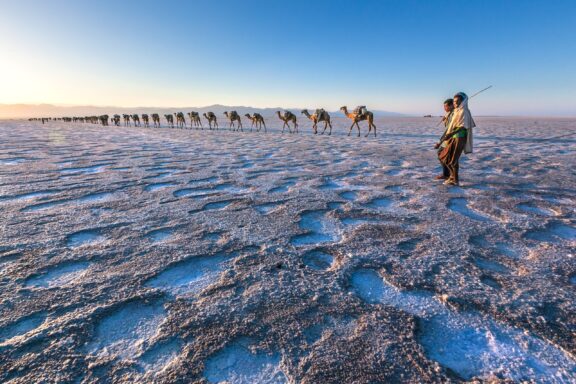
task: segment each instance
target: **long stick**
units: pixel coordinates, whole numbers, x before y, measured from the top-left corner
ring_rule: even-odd
[[[469,99],[474,97],[479,94],[493,87],[492,86],[492,85],[489,86],[477,92],[476,93],[469,97]]]

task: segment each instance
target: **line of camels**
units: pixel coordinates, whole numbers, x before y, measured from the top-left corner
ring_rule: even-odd
[[[150,115],[126,114],[121,115],[116,114],[111,117],[107,115],[80,117],[66,117],[54,119],[69,122],[79,122],[108,125],[110,120],[115,126],[120,126],[122,121],[124,126],[132,126],[132,121],[135,127],[144,127],[149,128],[151,119],[154,128],[160,128],[160,115],[155,113]],[[360,106],[349,112],[347,106],[339,108],[352,122],[348,133],[349,137],[355,125],[358,130],[358,137],[362,136],[358,122],[367,121],[368,125],[368,132],[365,137],[369,136],[373,129],[374,134],[376,138],[376,130],[373,113],[367,110],[365,106]],[[321,135],[329,128],[328,136],[332,133],[331,115],[323,109],[317,109],[311,114],[307,109],[303,109],[300,113],[313,122],[313,134],[318,134],[318,123],[325,123]],[[282,133],[288,128],[289,133],[299,133],[296,115],[289,111],[277,111],[278,118],[283,122]],[[185,114],[181,112],[170,114],[165,114],[164,117],[169,127],[183,129],[188,128]],[[243,131],[241,116],[235,111],[225,111],[224,115],[228,121],[228,129],[234,131]],[[257,113],[243,115],[251,122],[250,132],[255,128],[257,133],[263,128],[267,132],[266,124],[262,115]],[[190,128],[204,129],[199,112],[188,112],[187,116],[190,121]],[[219,130],[217,116],[212,112],[208,112],[201,115],[207,120],[209,129]],[[28,120],[42,120],[42,124],[52,118],[30,119]]]

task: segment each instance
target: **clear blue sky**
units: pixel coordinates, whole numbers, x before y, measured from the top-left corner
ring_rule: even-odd
[[[576,115],[576,0],[485,0],[467,1],[423,0],[323,1],[236,0],[157,1],[99,0],[0,0],[0,103],[38,103],[134,106],[201,106],[217,103],[231,105],[337,108],[341,105],[365,104],[374,109],[420,114],[440,112],[442,100],[460,90],[471,93],[491,84],[494,88],[475,99],[471,106],[476,114]]]

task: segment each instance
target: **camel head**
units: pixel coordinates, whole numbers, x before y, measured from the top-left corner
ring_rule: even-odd
[[[340,111],[344,111],[343,112],[347,111],[347,107],[346,106],[342,106],[340,109]]]
[[[308,114],[309,113],[307,109],[303,109],[301,112],[301,114]]]
[[[247,113],[243,116],[245,116],[250,119],[253,117],[248,113]]]

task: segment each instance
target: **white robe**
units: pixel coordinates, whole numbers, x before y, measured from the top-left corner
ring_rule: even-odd
[[[463,127],[467,129],[467,140],[466,145],[464,149],[464,153],[473,153],[473,129],[476,125],[474,121],[468,108],[468,97],[466,97],[462,102],[459,107],[455,108],[450,122],[448,128],[448,135],[457,129],[455,128]]]

